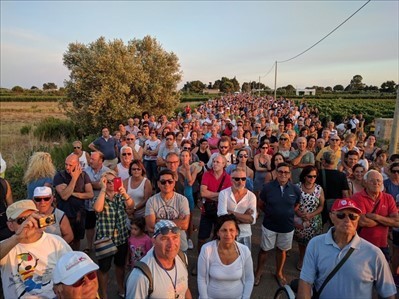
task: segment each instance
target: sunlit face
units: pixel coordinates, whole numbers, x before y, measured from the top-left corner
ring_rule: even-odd
[[[229,152],[230,148],[229,142],[220,142],[219,146],[219,150],[222,155],[226,155]]]
[[[70,174],[72,170],[73,170],[78,166],[79,162],[78,157],[75,155],[71,155],[67,157],[65,161],[65,168],[66,172]]]
[[[108,174],[105,176],[106,180],[106,189],[109,191],[113,191],[114,189],[114,180],[115,176],[111,174]]]
[[[179,250],[180,246],[180,234],[175,234],[172,232],[170,232],[166,235],[159,234],[156,238],[151,239],[153,240],[154,250],[157,257],[162,259],[166,259],[172,261],[176,256]]]
[[[308,142],[308,148],[314,149],[312,148],[314,148],[316,143],[315,139],[311,138],[310,138]]]
[[[190,153],[186,151],[183,151],[180,155],[180,157],[182,164],[186,164],[190,162]]]
[[[317,174],[316,170],[312,170],[312,171],[308,173],[305,177],[305,182],[309,183],[310,184],[314,184],[316,180],[317,176]]]
[[[38,197],[34,197],[34,202],[36,206],[36,207],[39,211],[39,213],[44,214],[45,214],[50,210],[48,209],[52,209],[53,197],[54,196],[42,196]]]
[[[381,190],[383,182],[383,178],[381,174],[373,172],[372,172],[368,174],[366,182],[366,189],[372,193],[379,193]]]
[[[346,144],[348,148],[353,148],[355,145],[355,139],[348,139],[347,141],[346,139]]]
[[[277,169],[277,179],[281,185],[282,185],[286,184],[289,180],[291,176],[291,172],[289,167],[285,166],[282,166]]]
[[[175,179],[172,175],[168,174],[163,174],[159,179],[157,184],[162,194],[168,194],[172,192],[174,192],[175,183]]]
[[[299,138],[297,142],[298,148],[298,149],[302,150],[306,149],[307,143],[306,139],[304,138]]]
[[[223,170],[226,164],[225,159],[222,159],[224,158],[220,156],[216,156],[213,160],[212,167],[214,171],[218,172]]]
[[[106,128],[105,127],[102,131],[102,134],[104,138],[108,138],[110,134],[108,129]]]
[[[126,141],[129,146],[134,146],[136,138],[135,137],[133,134],[128,134],[126,138]]]
[[[142,168],[138,165],[136,164],[132,164],[130,169],[132,174],[132,177],[136,177],[137,178],[142,176],[143,175]]]
[[[275,160],[274,158],[275,164],[274,162],[275,166],[276,166],[281,163],[284,162],[284,157],[282,155],[279,155],[275,156]]]
[[[127,164],[129,164],[133,159],[132,149],[130,147],[128,148],[127,148],[123,150],[122,149],[121,156],[121,162],[126,165]]]
[[[330,215],[331,221],[333,222],[336,232],[350,234],[348,235],[353,235],[357,232],[356,231],[360,217],[360,216],[356,210],[350,209],[343,209],[343,210],[335,212],[331,212]],[[340,219],[337,217],[337,213],[342,213],[346,214],[344,219]],[[351,220],[348,216],[349,214],[353,214],[357,215],[357,219],[355,220]]]
[[[82,144],[80,142],[77,142],[73,143],[73,151],[75,154],[79,154],[82,153]]]
[[[358,155],[349,155],[347,159],[347,162],[348,166],[352,167],[353,166],[357,163],[359,159]]]
[[[217,232],[217,236],[219,237],[221,243],[225,244],[229,244],[234,243],[238,235],[238,231],[234,222],[235,221],[227,221],[223,223],[223,224]]]
[[[354,176],[356,180],[357,180],[361,181],[363,178],[365,172],[364,168],[359,166],[360,167],[356,167],[353,173]]]
[[[64,284],[54,285],[54,290],[57,295],[57,298],[64,299],[74,298],[75,299],[88,299],[97,298],[98,286],[98,279],[95,271],[94,273],[89,273],[85,275],[82,279],[83,283],[79,286],[67,285]]]
[[[367,140],[368,144],[370,145],[374,145],[376,141],[375,137],[373,136],[369,136]]]
[[[240,169],[235,171],[231,174],[231,180],[233,188],[237,190],[242,190],[245,188],[246,180],[246,173]]]

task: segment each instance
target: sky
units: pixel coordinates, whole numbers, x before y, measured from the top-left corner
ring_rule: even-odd
[[[173,52],[178,56],[183,77],[179,87],[188,81],[200,80],[206,84],[225,77],[231,78],[236,77],[239,82],[259,81],[273,89],[275,80],[274,63],[294,57],[320,40],[363,5],[367,1],[178,1],[1,1],[1,67],[0,87],[11,88],[17,85],[27,88],[34,86],[42,88],[43,83],[53,82],[62,88],[70,73],[61,60],[70,43],[77,42],[88,44],[103,36],[108,40],[121,39],[126,43],[133,39],[141,39],[147,35],[154,36],[167,52]],[[319,44],[304,54],[288,62],[277,64],[277,87],[291,84],[295,87],[348,85],[354,75],[361,75],[365,84],[379,86],[387,80],[399,81],[399,0],[385,1],[374,0],[370,2],[348,21]]]

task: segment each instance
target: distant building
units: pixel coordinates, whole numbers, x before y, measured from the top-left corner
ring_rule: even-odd
[[[219,94],[220,92],[220,90],[218,89],[203,89],[203,94]]]
[[[299,96],[311,95],[312,96],[316,95],[316,89],[298,89],[300,88],[296,89],[296,95]]]

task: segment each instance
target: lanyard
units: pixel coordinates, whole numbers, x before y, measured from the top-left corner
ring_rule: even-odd
[[[179,293],[178,295],[176,289],[177,281],[177,266],[175,262],[174,264],[175,272],[175,276],[174,281],[168,272],[159,261],[156,256],[155,252],[153,252],[154,256],[155,259],[158,265],[162,268],[169,278],[171,282],[174,289],[175,295],[175,299],[179,298]]]

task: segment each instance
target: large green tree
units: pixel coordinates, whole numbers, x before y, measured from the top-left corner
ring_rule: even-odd
[[[187,83],[183,86],[182,91],[189,92],[198,93],[202,93],[204,89],[206,86],[204,83],[198,80],[194,80],[196,81],[185,82]]]
[[[383,83],[382,84],[380,90],[382,92],[395,92],[397,87],[396,83],[392,80],[391,81],[387,81]]]
[[[119,39],[107,42],[103,36],[88,45],[76,42],[69,44],[68,49],[63,56],[64,65],[70,70],[70,79],[65,82],[67,98],[63,103],[64,108],[69,116],[87,132],[99,131],[102,126],[114,126],[135,114],[139,114],[144,111],[150,111],[155,114],[166,114],[170,115],[179,103],[179,94],[177,90],[177,85],[181,79],[180,64],[176,55],[165,51],[155,38],[147,36],[142,39],[134,39],[125,44]],[[67,100],[72,100],[72,106],[67,104]]]

